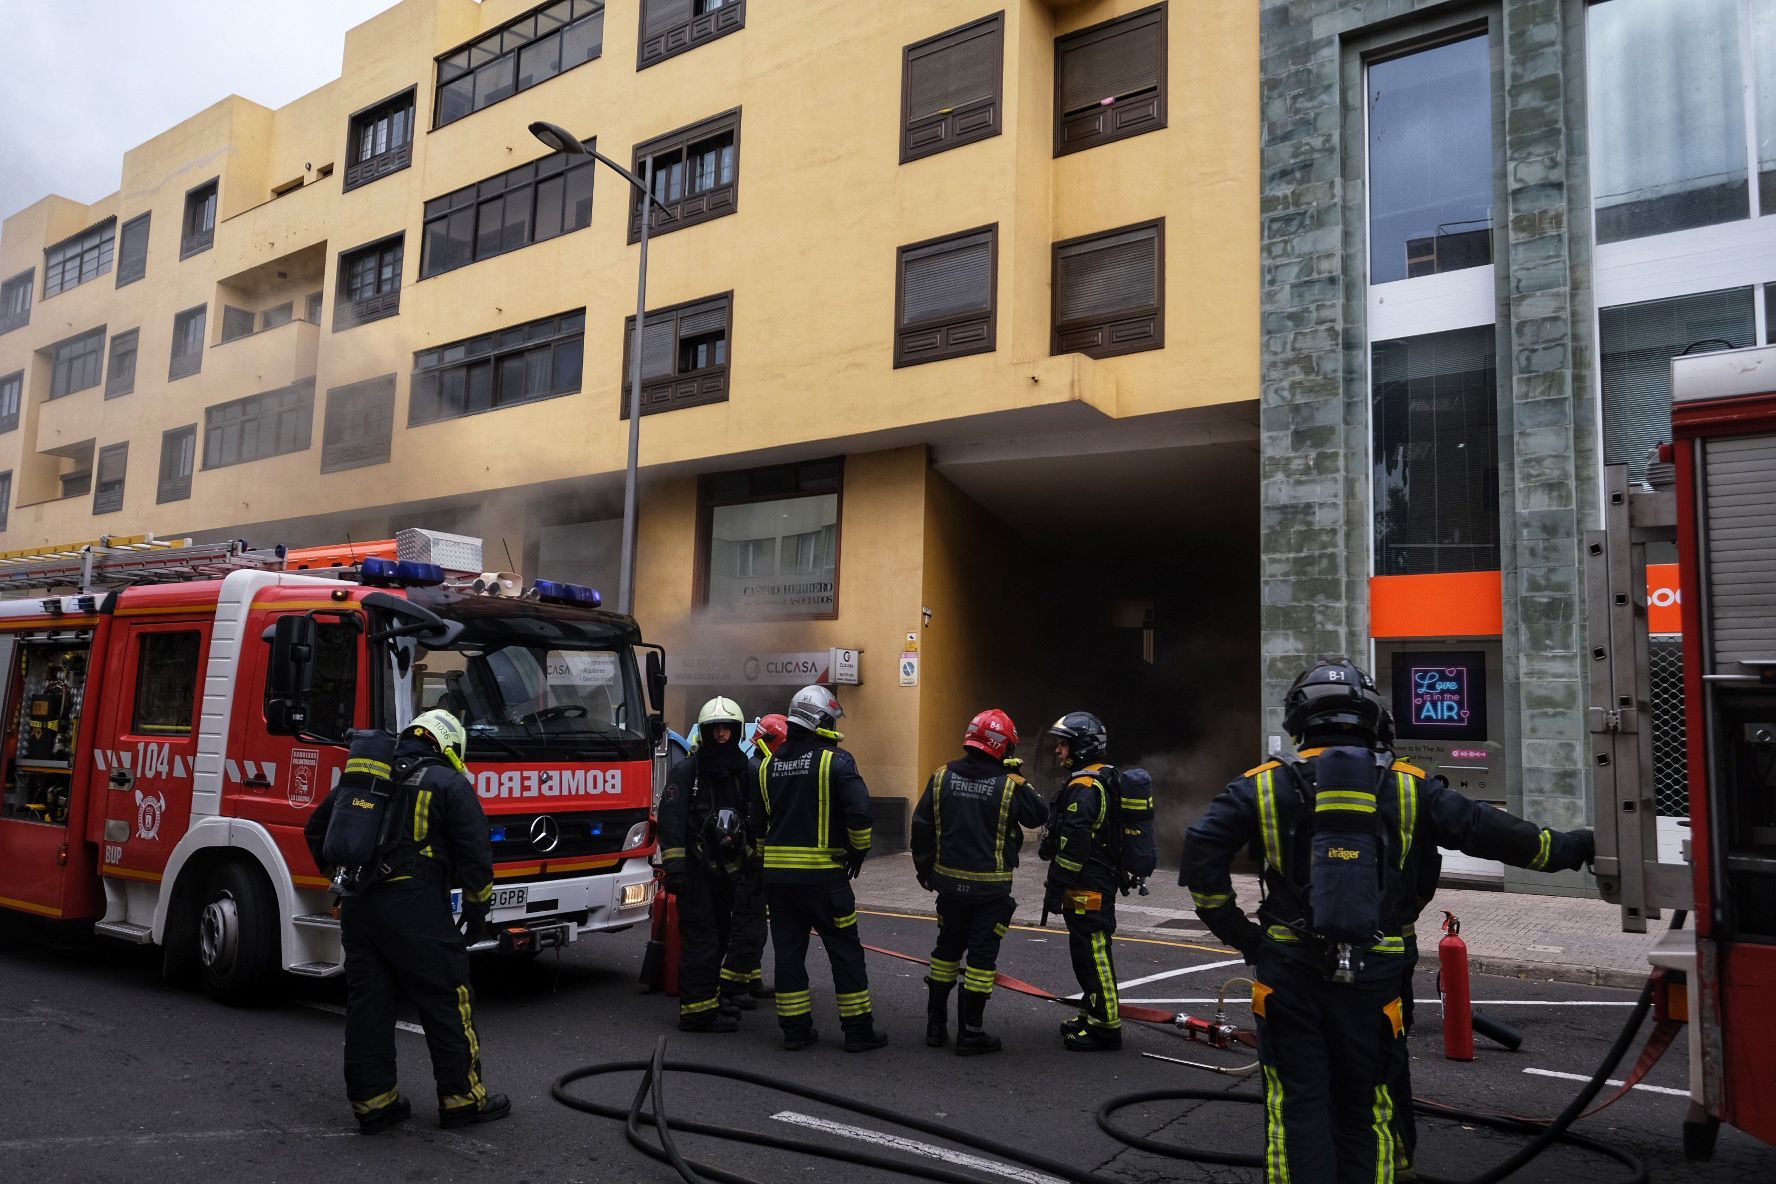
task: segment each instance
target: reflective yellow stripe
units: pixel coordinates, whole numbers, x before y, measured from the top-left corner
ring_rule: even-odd
[[[1396,772],[1400,840],[1399,867],[1404,868],[1410,853],[1416,832],[1416,817],[1418,802],[1416,784],[1410,776],[1403,772]]]
[[[479,1077],[479,1048],[478,1037],[472,1018],[472,1004],[468,985],[459,985],[456,992],[460,1019],[469,1045],[470,1055],[468,1077],[471,1101],[479,1106],[487,1096],[486,1090]]]
[[[1529,865],[1531,870],[1544,870],[1551,854],[1551,832],[1545,828],[1540,831],[1537,854],[1533,858]]]
[[[765,816],[768,822],[771,815],[771,807],[770,796],[767,789],[767,770],[773,756],[767,751],[766,757],[760,763],[758,778],[760,792]]]
[[[490,901],[493,893],[493,886],[491,882],[478,889],[465,892],[465,899],[478,903]]]
[[[1006,936],[1008,932],[1008,926],[1005,924],[996,924],[993,930],[996,936],[1002,938]]]
[[[1114,1029],[1120,1027],[1119,1001],[1115,976],[1110,964],[1107,938],[1103,933],[1095,932],[1091,934],[1093,957],[1099,979],[1099,991],[1105,1017],[1098,1025]]]
[[[1200,911],[1209,911],[1220,908],[1232,903],[1234,898],[1231,894],[1204,894],[1192,890],[1190,894],[1196,908]]]
[[[872,845],[873,838],[871,827],[862,829],[848,829],[847,835],[851,849],[867,851]]]
[[[845,916],[834,919],[834,923],[837,928],[848,928],[856,925],[857,921],[857,913],[854,911]]]
[[[934,842],[934,858],[941,863],[943,833],[941,811],[942,799],[948,771],[947,765],[938,768],[933,775],[932,801]]]
[[[1377,1162],[1375,1178],[1376,1184],[1391,1184],[1394,1179],[1394,1139],[1392,1129],[1393,1105],[1388,1087],[1383,1084],[1376,1086],[1373,1110],[1373,1127],[1377,1143]]]
[[[719,999],[713,996],[705,1000],[694,1002],[681,1002],[680,1007],[681,1016],[686,1016],[698,1014],[716,1009],[719,1005]]]
[[[423,842],[429,834],[429,813],[432,794],[432,790],[421,788],[416,794],[413,824],[413,837],[415,842]]]
[[[1153,802],[1151,798],[1132,798],[1124,797],[1120,799],[1122,808],[1126,810],[1149,811],[1153,809]]]
[[[1057,855],[1054,862],[1060,866],[1068,870],[1076,873],[1082,871],[1082,863],[1070,860],[1062,856]]]
[[[1368,806],[1372,810],[1377,804],[1377,796],[1372,792],[1344,789],[1321,789],[1316,796],[1316,803],[1330,801],[1345,802]]]
[[[355,1115],[362,1116],[392,1106],[398,1099],[399,1095],[398,1086],[362,1102],[356,1101],[350,1102]]]
[[[720,979],[726,982],[743,983],[748,983],[757,978],[762,978],[762,971],[756,971],[748,973],[735,971],[723,966],[719,975]]]
[[[976,882],[1012,882],[1014,873],[1010,871],[976,872],[950,868],[940,863],[934,866],[934,873],[961,881]]]
[[[1300,940],[1299,935],[1286,926],[1273,924],[1266,929],[1266,936],[1271,940],[1286,943],[1295,943]]]
[[[1274,1068],[1268,1065],[1263,1068],[1266,1086],[1266,1115],[1267,1125],[1266,1148],[1266,1184],[1289,1184],[1289,1170],[1283,1112],[1284,1090],[1280,1077]]]
[[[811,992],[807,990],[799,991],[779,991],[775,998],[777,1011],[780,1016],[792,1016],[805,1015],[811,1013]]]
[[[1404,954],[1404,938],[1399,936],[1391,936],[1383,938],[1369,948],[1371,952],[1386,954]]]
[[[838,869],[841,865],[835,857],[837,853],[804,848],[780,848],[766,847],[764,854],[764,864],[767,869],[788,870],[821,870]]]
[[[681,860],[686,859],[686,849],[677,847],[663,849],[660,854],[663,862],[676,859]]]
[[[818,842],[822,848],[831,848],[830,835],[830,770],[833,754],[833,749],[824,749],[821,754],[818,778]]]
[[[1278,812],[1275,794],[1273,770],[1267,769],[1260,773],[1255,783],[1262,842],[1266,860],[1280,872],[1284,869],[1278,821]]]
[[[387,763],[366,757],[352,757],[346,762],[345,774],[362,773],[383,778],[389,778],[392,774],[391,767]]]
[[[873,1009],[870,991],[866,989],[858,992],[837,994],[835,998],[839,1015],[843,1018],[852,1018],[870,1013]]]
[[[940,984],[955,982],[959,972],[960,962],[933,958],[930,963],[930,976],[933,982]]]
[[[1376,814],[1376,807],[1372,805],[1364,805],[1355,803],[1335,802],[1316,802],[1315,812],[1351,812],[1365,814]]]
[[[1009,875],[1005,866],[1005,848],[1008,840],[1012,801],[1015,795],[1015,788],[1012,778],[1008,776],[1001,780],[999,788],[1000,798],[1000,809],[995,834],[994,851],[995,871]]]

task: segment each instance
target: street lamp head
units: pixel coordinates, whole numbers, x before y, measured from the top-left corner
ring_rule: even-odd
[[[534,121],[529,126],[529,130],[535,137],[552,150],[573,155],[583,155],[587,153],[585,145],[565,129],[558,125],[544,121]]]

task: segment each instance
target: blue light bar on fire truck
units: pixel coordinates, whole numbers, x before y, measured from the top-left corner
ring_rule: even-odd
[[[371,557],[363,560],[360,567],[360,577],[363,584],[377,586],[406,587],[443,585],[445,578],[444,570],[439,565],[409,561],[393,561],[381,558]]]
[[[535,599],[547,603],[596,608],[601,606],[602,600],[600,593],[595,589],[577,584],[539,580],[532,586]]]

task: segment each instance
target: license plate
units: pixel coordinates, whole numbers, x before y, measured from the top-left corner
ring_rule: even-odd
[[[491,901],[491,908],[495,910],[526,905],[528,899],[528,886],[515,886],[504,888],[495,888]],[[462,907],[462,889],[452,889],[450,899],[452,914],[460,915]]]

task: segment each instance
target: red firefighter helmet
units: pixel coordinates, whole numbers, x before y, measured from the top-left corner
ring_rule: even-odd
[[[779,713],[774,713],[761,716],[755,722],[755,729],[753,740],[755,744],[762,743],[767,752],[775,751],[787,738],[788,730],[787,716]]]
[[[997,708],[981,711],[970,722],[965,732],[963,747],[973,748],[997,760],[1003,760],[1010,756],[1019,740],[1014,723],[1007,713]]]

